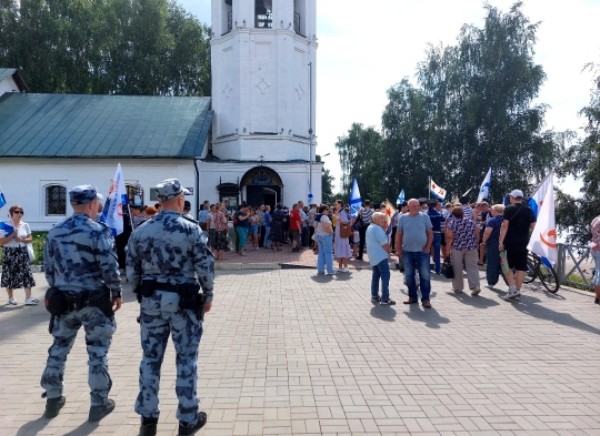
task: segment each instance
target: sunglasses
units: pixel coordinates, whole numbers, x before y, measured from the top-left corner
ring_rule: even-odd
[[[19,214],[24,214],[24,212],[23,211],[19,211],[17,210],[12,213]]]

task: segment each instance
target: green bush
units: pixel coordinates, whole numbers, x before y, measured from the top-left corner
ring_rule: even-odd
[[[44,250],[44,246],[46,238],[48,232],[44,231],[43,232],[37,231],[32,232],[33,239],[32,243],[34,250],[35,258],[32,264],[38,265],[43,263]],[[3,253],[1,252],[4,250],[0,250],[0,263],[1,265]]]

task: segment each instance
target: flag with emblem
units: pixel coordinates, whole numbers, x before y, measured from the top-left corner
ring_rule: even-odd
[[[386,199],[385,203],[385,209],[381,212],[384,212],[386,216],[386,221],[388,226],[389,226],[391,222],[391,218],[395,212],[395,209],[391,203]]]
[[[402,204],[405,200],[405,194],[404,189],[402,189],[399,194],[397,199],[397,203],[395,204]]]
[[[479,193],[477,200],[478,203],[481,202],[486,199],[489,199],[489,195],[491,183],[491,167],[490,167],[481,185]]]
[[[128,203],[128,198],[125,186],[123,174],[120,163],[119,162],[114,177],[110,186],[108,196],[102,212],[101,221],[108,225],[111,229],[113,236],[117,236],[124,232],[124,224],[123,209]]]
[[[438,185],[430,178],[430,185],[429,189],[431,194],[440,200],[444,201],[446,194],[446,190],[442,188]]]
[[[538,212],[536,224],[531,235],[529,243],[527,248],[541,257],[546,258],[554,264],[558,258],[557,230],[556,232],[553,180],[552,174],[545,180],[545,194]]]

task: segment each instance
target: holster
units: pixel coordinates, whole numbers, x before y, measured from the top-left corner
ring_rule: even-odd
[[[106,288],[96,292],[84,291],[79,292],[63,291],[55,287],[50,287],[47,291],[45,297],[45,305],[47,310],[54,316],[58,316],[90,306],[98,307],[107,317],[113,317],[114,313],[112,309],[112,303],[110,290]]]
[[[51,286],[46,292],[44,300],[45,306],[48,312],[54,316],[59,316],[67,313],[69,308],[67,299],[65,293],[59,290],[58,288]]]

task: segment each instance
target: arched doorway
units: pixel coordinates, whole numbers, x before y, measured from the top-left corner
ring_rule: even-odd
[[[246,187],[246,202],[251,205],[257,206],[264,203],[270,206],[272,210],[278,202],[282,201],[282,192],[283,184],[280,176],[273,169],[263,166],[257,166],[246,172],[242,178],[241,185]]]

